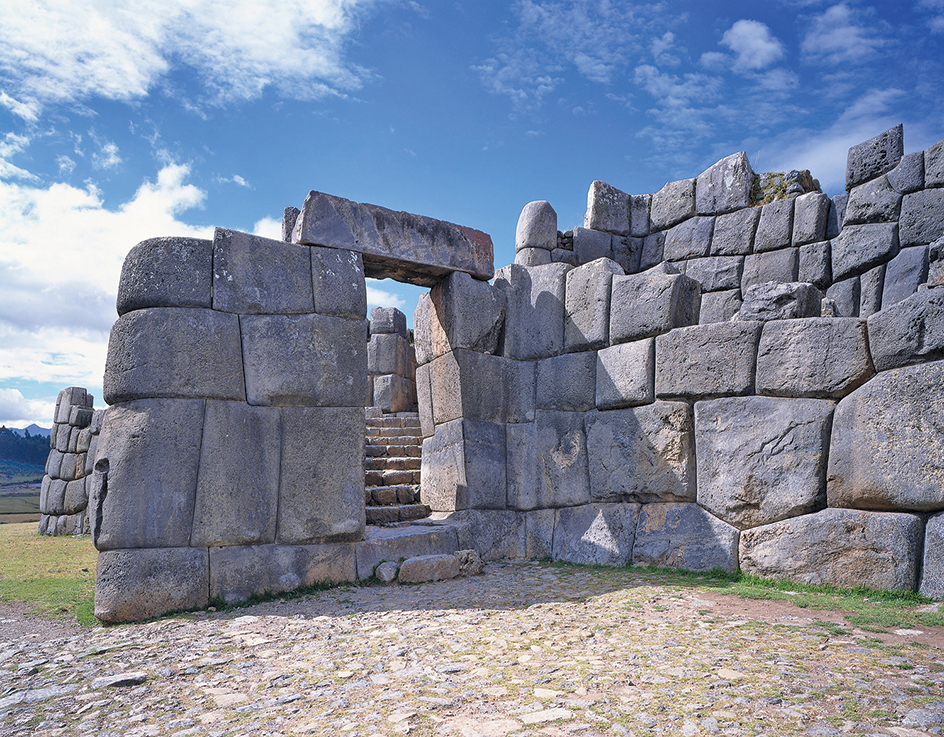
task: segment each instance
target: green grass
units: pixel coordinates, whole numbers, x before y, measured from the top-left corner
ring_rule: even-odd
[[[40,500],[39,494],[28,496],[0,496],[0,515],[15,514],[40,514],[39,500]]]
[[[7,460],[0,460],[0,486],[36,482],[41,482],[45,471],[44,466],[26,464]]]
[[[0,601],[25,603],[41,616],[70,620],[85,626],[94,626],[94,589],[97,554],[89,537],[56,537],[42,536],[37,533],[35,523],[0,525],[0,584]]]

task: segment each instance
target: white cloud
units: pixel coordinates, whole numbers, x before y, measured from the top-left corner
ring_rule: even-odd
[[[368,315],[370,309],[374,307],[395,307],[402,310],[406,305],[405,299],[399,295],[393,293],[379,288],[373,285],[381,283],[382,280],[378,280],[367,278],[367,293]]]
[[[931,11],[934,15],[927,20],[927,23],[932,32],[944,32],[944,0],[921,0],[916,4],[919,9]]]
[[[276,240],[282,240],[282,221],[269,217],[264,217],[255,223],[251,232],[265,238]]]
[[[12,428],[19,428],[24,427],[33,422],[42,426],[47,426],[51,424],[55,407],[56,397],[39,399],[27,399],[19,390],[0,388],[0,424]]]
[[[66,155],[61,155],[57,157],[56,162],[58,164],[60,176],[67,176],[73,172],[76,166],[76,162],[70,157]]]
[[[226,177],[216,176],[215,181],[222,184],[232,183],[245,188],[252,189],[251,184],[243,177],[235,173],[232,177]]]
[[[863,26],[857,23],[852,9],[844,3],[833,6],[821,15],[815,17],[811,26],[801,44],[801,51],[812,61],[826,61],[833,64],[854,63],[863,61],[874,53],[885,42],[875,37]]]
[[[655,63],[664,66],[676,66],[680,64],[680,59],[676,54],[672,53],[676,47],[675,42],[676,38],[674,33],[668,31],[660,37],[652,40],[651,45],[651,51]]]
[[[34,99],[26,102],[15,99],[7,94],[5,91],[0,91],[0,105],[7,108],[15,115],[28,122],[34,122],[38,121],[40,106]]]
[[[763,23],[752,20],[738,20],[733,26],[724,33],[720,43],[732,51],[736,56],[732,68],[736,72],[743,72],[759,70],[769,66],[783,57],[784,51],[782,43],[772,35],[769,28]]]
[[[122,162],[117,145],[112,142],[105,142],[100,145],[99,151],[92,155],[92,164],[95,169],[111,169],[115,168]]]

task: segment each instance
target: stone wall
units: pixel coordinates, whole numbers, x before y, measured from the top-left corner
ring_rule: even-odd
[[[369,327],[369,343],[367,349],[368,390],[366,406],[379,408],[382,413],[396,413],[415,410],[417,404],[415,378],[416,359],[412,341],[412,331],[407,331],[406,316],[396,308],[375,307],[371,311]]]
[[[755,177],[743,152],[726,158],[696,178],[670,183],[655,194],[629,195],[599,181],[591,186],[585,228],[573,229],[572,252],[561,248],[554,209],[544,201],[525,206],[516,231],[517,263],[499,270],[491,286],[454,273],[420,300],[415,316],[418,397],[423,429],[423,499],[438,515],[460,525],[459,543],[490,557],[539,557],[617,565],[640,563],[700,569],[723,568],[817,583],[944,592],[944,468],[940,441],[944,428],[944,296],[941,254],[944,232],[944,143],[904,157],[900,126],[849,150],[848,193],[834,198],[798,187],[779,200],[752,207]]]

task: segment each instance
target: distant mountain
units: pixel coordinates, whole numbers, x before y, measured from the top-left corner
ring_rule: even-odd
[[[49,438],[50,434],[50,429],[39,426],[34,423],[22,429],[16,428],[12,429],[13,433],[21,437],[25,437],[27,430],[31,436],[37,436],[37,435]]]

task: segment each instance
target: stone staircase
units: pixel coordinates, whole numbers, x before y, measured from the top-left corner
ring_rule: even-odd
[[[368,525],[392,524],[425,518],[430,515],[430,507],[420,503],[420,475],[422,442],[418,412],[403,412],[383,414],[378,407],[366,408],[365,485],[366,519]]]

